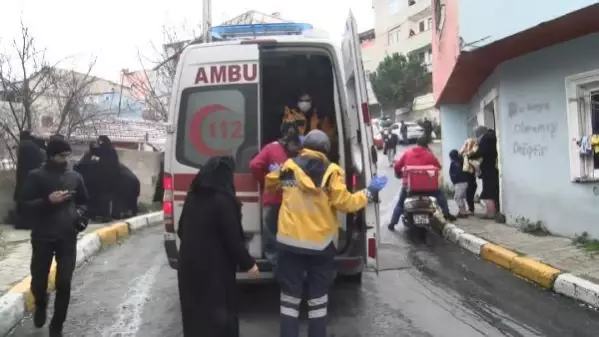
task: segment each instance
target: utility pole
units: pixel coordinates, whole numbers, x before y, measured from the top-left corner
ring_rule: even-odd
[[[120,88],[119,87],[120,91],[119,95],[118,108],[117,117],[120,117],[121,112],[121,108],[123,91],[124,78],[127,73],[128,75],[128,69],[121,69]]]
[[[203,0],[203,16],[202,27],[203,25],[202,33],[203,43],[211,42],[211,37],[210,30],[212,26],[212,22],[211,21],[212,19],[211,0]]]

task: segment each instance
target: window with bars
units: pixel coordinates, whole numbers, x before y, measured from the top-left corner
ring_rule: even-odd
[[[592,135],[599,135],[599,90],[590,92],[590,111],[591,119]],[[593,156],[593,168],[595,173],[599,173],[599,153],[595,152]],[[599,178],[596,174],[595,177]]]
[[[595,135],[599,135],[599,69],[596,70],[571,76],[566,78],[566,91],[568,106],[567,114],[568,130],[570,144],[569,149],[571,180],[575,182],[599,181],[599,155],[594,150],[589,154],[581,148],[584,144],[583,140],[588,141],[588,137]]]

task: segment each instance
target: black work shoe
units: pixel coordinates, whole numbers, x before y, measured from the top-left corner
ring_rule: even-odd
[[[36,328],[40,328],[44,326],[46,322],[47,316],[46,308],[42,308],[40,307],[35,309],[33,321]]]
[[[457,219],[457,217],[456,217],[451,214],[447,214],[446,216],[445,214],[445,218],[449,221],[456,221]]]
[[[49,329],[49,337],[63,337],[62,328],[58,328],[54,327],[51,325]]]
[[[388,224],[388,226],[387,226],[390,231],[395,231],[395,225],[393,224]]]

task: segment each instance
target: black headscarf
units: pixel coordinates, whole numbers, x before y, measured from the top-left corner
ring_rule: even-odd
[[[183,237],[183,227],[182,223],[187,214],[193,209],[195,203],[203,198],[210,198],[216,193],[220,193],[227,196],[237,207],[237,215],[241,222],[241,204],[236,197],[236,192],[234,184],[234,175],[235,163],[233,157],[229,156],[217,156],[211,158],[203,165],[198,173],[192,181],[188,194],[185,200],[180,221],[178,232],[179,237]]]
[[[236,200],[237,200],[235,194],[234,177],[235,163],[233,157],[229,156],[219,156],[215,157],[211,157],[201,168],[200,171],[193,180],[190,187],[190,193],[198,195],[205,191],[219,192],[227,195]]]

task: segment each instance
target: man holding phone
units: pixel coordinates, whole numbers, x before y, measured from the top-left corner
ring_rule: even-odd
[[[54,137],[49,140],[46,150],[47,160],[43,166],[30,172],[26,179],[22,192],[21,202],[26,210],[32,217],[33,226],[31,236],[32,249],[31,268],[31,289],[35,299],[36,309],[34,315],[34,325],[39,328],[44,326],[46,319],[48,297],[47,293],[48,275],[54,257],[57,263],[56,280],[56,290],[54,314],[49,327],[51,337],[57,337],[62,336],[63,325],[66,318],[70,297],[72,277],[76,262],[77,234],[87,226],[87,221],[84,215],[86,205],[88,201],[88,196],[83,179],[78,173],[68,168],[68,160],[71,153],[71,148],[67,141],[58,137]]]

